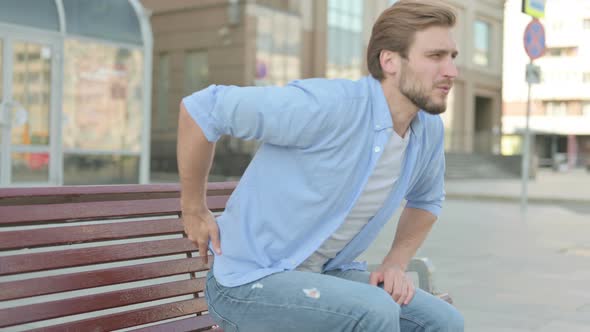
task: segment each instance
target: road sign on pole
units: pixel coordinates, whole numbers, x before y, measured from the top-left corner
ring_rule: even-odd
[[[533,60],[542,56],[545,51],[545,33],[543,25],[537,18],[533,18],[531,22],[526,26],[524,34],[524,47],[526,52],[530,59],[530,63],[527,67],[526,78],[528,85],[528,92],[526,116],[525,124],[522,160],[522,180],[521,203],[521,210],[526,213],[528,201],[528,183],[530,163],[531,147],[530,148],[531,136],[529,124],[531,109],[531,88],[532,84],[540,82],[540,67],[533,65]]]
[[[529,23],[525,29],[524,36],[524,44],[525,50],[531,61],[540,57],[544,54],[546,46],[545,45],[545,31],[543,26],[539,20],[534,17]]]
[[[545,4],[546,0],[522,0],[522,12],[533,17],[538,18],[543,18],[545,13]]]

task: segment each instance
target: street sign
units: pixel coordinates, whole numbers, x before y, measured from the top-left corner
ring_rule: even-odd
[[[531,60],[531,61],[540,57],[544,54],[545,50],[545,31],[543,26],[538,19],[534,18],[527,26],[525,29],[524,38],[524,44],[525,50]]]
[[[529,63],[526,68],[526,82],[530,84],[536,84],[540,83],[541,79],[541,73],[540,66]]]
[[[545,0],[522,0],[522,12],[535,18],[542,18],[544,17],[545,9]]]

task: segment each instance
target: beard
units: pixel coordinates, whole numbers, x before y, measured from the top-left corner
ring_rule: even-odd
[[[414,105],[430,114],[437,115],[445,112],[446,108],[446,100],[440,103],[435,103],[429,95],[427,90],[417,78],[411,69],[403,62],[400,73],[400,93],[410,100]],[[451,84],[445,80],[440,82],[435,82],[434,86],[443,83]]]

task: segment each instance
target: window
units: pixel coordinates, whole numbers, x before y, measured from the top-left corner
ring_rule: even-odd
[[[302,23],[300,17],[291,13],[268,8],[258,7],[257,18],[257,44],[255,74],[254,81],[256,85],[284,85],[288,82],[301,77],[301,43]]]
[[[565,102],[547,102],[546,107],[546,115],[549,116],[566,116],[567,114],[567,103]]]
[[[157,102],[157,113],[156,117],[158,121],[153,125],[156,127],[162,129],[168,129],[168,115],[170,84],[170,56],[166,53],[162,53],[159,57],[156,82],[157,86],[156,88]]]
[[[587,18],[583,20],[583,26],[584,30],[590,30],[590,18]]]
[[[348,0],[328,0],[328,12],[327,69],[326,76],[332,78],[343,78],[356,79],[360,77],[362,73],[361,71],[363,51],[362,38],[363,26],[362,28],[363,16],[363,10],[362,1]]]
[[[476,20],[474,24],[474,44],[475,46],[473,58],[473,62],[478,65],[483,66],[489,66],[490,63],[490,59],[491,27],[489,23],[480,20]]]
[[[206,51],[190,51],[185,54],[185,73],[184,88],[185,96],[199,90],[206,88],[209,80],[208,75],[208,56]]]
[[[585,101],[587,102],[583,102],[582,107],[582,114],[586,117],[590,117],[590,101]]]
[[[590,83],[590,72],[584,72],[582,78],[583,83]]]
[[[551,48],[547,48],[545,54],[549,56],[556,56],[554,57],[561,56],[576,56],[578,52],[578,48],[576,47],[553,47]]]

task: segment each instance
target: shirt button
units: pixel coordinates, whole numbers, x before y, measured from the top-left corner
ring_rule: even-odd
[[[381,148],[378,146],[374,148],[374,151],[377,153],[381,151]]]
[[[375,129],[379,130],[377,129],[381,129],[381,126],[380,125],[376,125],[375,128]]]

